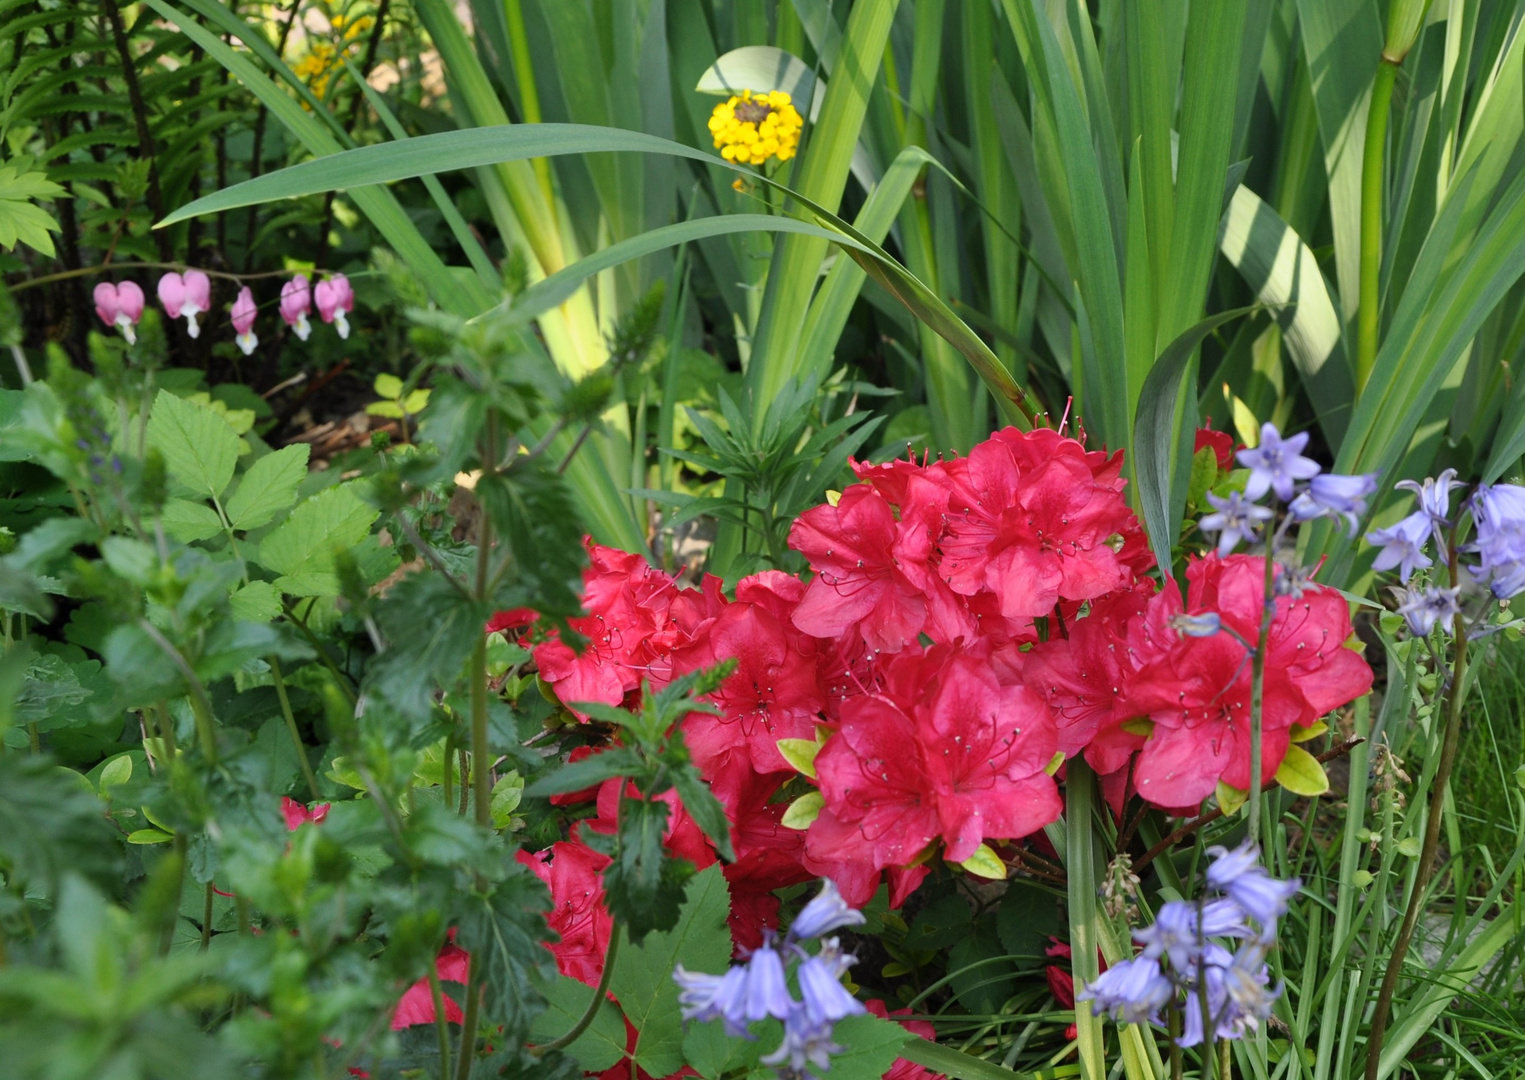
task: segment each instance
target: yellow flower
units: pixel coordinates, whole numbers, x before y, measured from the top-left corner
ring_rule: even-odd
[[[780,163],[790,160],[796,153],[803,121],[787,93],[775,90],[765,93],[743,92],[716,106],[707,125],[715,145],[725,159],[743,164],[762,165],[775,157]]]

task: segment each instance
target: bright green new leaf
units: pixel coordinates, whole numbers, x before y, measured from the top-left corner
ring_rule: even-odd
[[[777,741],[780,753],[789,764],[798,772],[811,778],[816,776],[814,761],[820,749],[820,744],[812,739],[785,738]]]
[[[63,187],[47,179],[45,173],[32,170],[30,158],[20,158],[0,165],[0,247],[10,251],[19,240],[48,258],[55,257],[55,251],[49,232],[60,232],[60,226],[54,217],[34,204],[33,200],[67,198],[67,193]]]
[[[824,806],[824,798],[819,791],[811,791],[800,796],[790,804],[780,822],[787,828],[802,830],[808,828],[816,819]]]
[[[125,838],[128,843],[140,845],[149,845],[163,843],[173,840],[173,836],[168,833],[149,828],[134,831]]]
[[[1007,867],[987,844],[982,843],[969,858],[958,864],[964,870],[979,877],[994,880],[1005,880],[1007,876]]]
[[[126,783],[131,777],[133,770],[132,758],[125,752],[110,760],[103,768],[99,776],[99,784],[102,795],[109,795],[108,788]]]
[[[382,398],[395,401],[401,397],[403,392],[403,382],[398,376],[388,373],[378,374],[373,384],[374,391]]]
[[[494,829],[501,831],[509,826],[513,812],[521,802],[525,785],[524,780],[517,771],[512,770],[499,778],[491,790],[490,811]]]
[[[1220,780],[1216,786],[1216,798],[1220,808],[1226,816],[1231,816],[1239,811],[1248,800],[1248,792],[1230,785]]]
[[[230,425],[210,407],[180,398],[166,390],[160,390],[152,409],[147,427],[148,442],[160,451],[171,476],[204,497],[216,498],[221,495],[232,477],[240,449],[239,437]]]
[[[310,446],[299,443],[281,449],[256,460],[243,477],[238,488],[227,503],[226,513],[234,529],[244,531],[262,526],[270,521],[280,512],[289,508],[295,498],[297,487],[306,476]]]
[[[1299,795],[1311,797],[1323,795],[1329,791],[1329,780],[1321,763],[1298,744],[1290,744],[1287,749],[1286,756],[1275,774],[1276,781],[1285,789]]]

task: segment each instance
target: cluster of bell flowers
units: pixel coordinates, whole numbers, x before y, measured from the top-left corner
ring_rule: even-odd
[[[807,953],[802,944],[837,929],[862,925],[866,918],[847,904],[832,881],[826,879],[819,894],[805,905],[782,938],[768,931],[761,946],[721,975],[690,972],[678,965],[673,976],[680,989],[679,1003],[684,1020],[722,1020],[727,1036],[752,1039],[748,1024],[774,1017],[784,1025],[784,1038],[776,1051],[760,1060],[776,1068],[783,1077],[804,1077],[829,1070],[831,1056],[844,1050],[831,1038],[837,1021],[866,1012],[866,1007],[849,993],[839,980],[857,958],[842,948],[837,938],[823,938],[816,954]],[[785,963],[797,959],[796,980],[801,994],[798,1000],[790,993]]]
[[[312,332],[308,316],[315,307],[323,322],[333,324],[342,339],[350,335],[347,314],[354,309],[354,293],[345,274],[333,274],[312,285],[305,274],[297,274],[282,286],[279,310],[282,318],[304,342]],[[159,280],[156,291],[161,305],[170,319],[186,318],[188,335],[194,339],[200,336],[198,317],[211,311],[211,281],[204,271],[189,269],[183,272],[168,271]],[[96,286],[93,294],[96,311],[103,323],[120,331],[129,344],[136,342],[135,326],[141,319],[146,300],[142,287],[130,280],[117,283],[103,282]],[[230,320],[236,332],[236,341],[244,355],[251,355],[259,341],[254,329],[258,308],[250,286],[241,287],[230,309]]]
[[[1277,924],[1301,886],[1297,879],[1282,881],[1271,876],[1258,861],[1258,849],[1247,843],[1235,849],[1209,848],[1213,861],[1206,873],[1207,896],[1196,902],[1181,900],[1164,903],[1152,925],[1132,932],[1141,949],[1137,955],[1113,965],[1076,996],[1079,1001],[1089,1001],[1095,1015],[1106,1015],[1120,1023],[1160,1023],[1162,1010],[1177,1011],[1180,1023],[1177,1044],[1189,1048],[1211,1038],[1238,1039],[1253,1031],[1269,1017],[1281,987],[1271,988],[1266,958],[1277,937]],[[1221,941],[1238,942],[1232,953]]]

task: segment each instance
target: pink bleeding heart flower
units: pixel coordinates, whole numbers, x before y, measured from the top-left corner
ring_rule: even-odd
[[[192,269],[182,275],[175,272],[166,273],[159,281],[157,289],[158,296],[166,312],[173,319],[183,316],[188,320],[187,333],[193,338],[199,337],[200,329],[195,316],[210,311],[210,280],[204,272]]]
[[[312,330],[307,316],[312,309],[311,304],[312,291],[307,276],[298,274],[284,285],[281,292],[280,313],[283,320],[292,327],[299,339],[303,341],[307,340]]]
[[[347,277],[342,274],[336,274],[316,284],[314,291],[314,300],[323,322],[335,324],[341,338],[348,338],[349,326],[345,315],[354,309],[354,295]]]
[[[244,286],[238,294],[231,310],[231,320],[237,332],[236,341],[245,355],[251,355],[259,340],[252,330],[257,313],[257,307],[249,287]]]
[[[135,327],[143,313],[145,298],[141,288],[134,282],[126,281],[116,285],[104,281],[95,287],[94,298],[97,313],[103,322],[120,330],[130,345],[136,342]]]

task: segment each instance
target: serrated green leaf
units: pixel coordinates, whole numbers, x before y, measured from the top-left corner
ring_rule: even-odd
[[[537,1016],[531,1028],[531,1039],[538,1044],[553,1041],[569,1030],[580,1020],[596,991],[573,977],[559,975],[537,987],[547,1003],[546,1011]],[[621,1013],[613,1003],[605,1000],[599,1006],[589,1027],[564,1050],[587,1072],[600,1072],[613,1066],[623,1056],[626,1044],[626,1031]]]
[[[638,1035],[633,1054],[638,1066],[655,1076],[669,1076],[683,1067],[683,1027],[677,1003],[678,989],[672,978],[673,969],[680,960],[689,970],[720,973],[731,963],[732,943],[726,920],[730,909],[729,893],[721,868],[717,863],[690,879],[676,925],[669,931],[649,934],[640,945],[622,945],[610,987]]]
[[[269,522],[279,513],[289,508],[295,499],[297,487],[306,476],[310,447],[306,444],[294,444],[260,458],[247,471],[226,506],[226,513],[233,528],[240,531],[256,528]]]
[[[222,532],[222,523],[213,509],[207,505],[182,499],[168,499],[161,512],[161,521],[166,533],[171,537],[184,543],[189,543],[215,536]]]
[[[210,407],[183,399],[162,388],[154,402],[147,427],[148,441],[163,454],[169,474],[201,495],[214,498],[221,495],[232,477],[239,453],[239,438],[230,425]]]
[[[356,547],[366,536],[380,512],[361,500],[348,485],[328,489],[298,505],[285,522],[262,540],[259,550],[260,564],[282,576],[275,584],[281,591],[294,595],[338,595],[338,582],[333,570],[335,549]]]
[[[240,618],[257,622],[268,622],[281,615],[282,609],[279,591],[270,582],[256,581],[237,589],[229,598],[230,607],[234,614]]]
[[[618,840],[613,861],[604,871],[605,903],[611,915],[624,925],[631,941],[639,943],[648,933],[669,930],[676,924],[685,881],[692,872],[692,865],[667,855],[663,841],[671,809],[664,801],[622,797],[619,806]]]
[[[1275,774],[1276,781],[1285,789],[1299,795],[1311,797],[1323,795],[1329,791],[1329,780],[1321,763],[1298,744],[1290,744],[1287,749],[1286,755]]]

